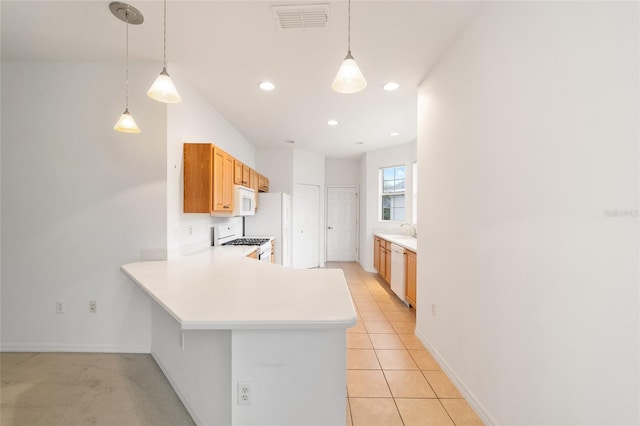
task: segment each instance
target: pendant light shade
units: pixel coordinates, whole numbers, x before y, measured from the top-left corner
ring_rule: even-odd
[[[137,125],[134,119],[129,112],[127,108],[125,110],[116,123],[113,129],[120,132],[131,133],[140,133],[141,131]]]
[[[181,98],[176,89],[165,67],[162,71],[146,94],[154,100],[166,103],[181,103]]]
[[[351,53],[350,44],[350,0],[348,2],[348,49],[347,54],[332,84],[332,89],[336,92],[346,94],[350,94],[358,92],[366,88],[367,83],[363,75],[353,57]]]
[[[118,2],[112,2],[110,5],[111,12],[119,19],[126,23],[126,48],[125,63],[126,87],[125,91],[126,95],[125,100],[125,109],[124,111],[117,121],[113,129],[120,132],[131,133],[140,133],[141,131],[128,109],[128,88],[129,84],[128,73],[128,45],[129,23],[137,25],[142,23],[144,19],[142,14],[140,11],[126,3]]]
[[[149,97],[157,101],[165,103],[181,103],[181,98],[166,69],[166,29],[167,25],[166,0],[164,0],[164,28],[163,35],[164,33],[163,42],[163,69],[150,88],[147,93]]]
[[[336,92],[346,94],[350,94],[358,92],[366,88],[367,83],[363,75],[353,57],[349,51],[342,64],[332,84],[332,89]]]

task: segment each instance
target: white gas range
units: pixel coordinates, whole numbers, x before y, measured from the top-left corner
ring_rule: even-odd
[[[234,246],[257,246],[258,259],[262,261],[271,262],[271,257],[272,247],[271,240],[274,238],[264,237],[247,237],[240,236],[241,232],[238,232],[237,227],[232,224],[227,225],[214,225],[212,233],[212,246],[223,246],[227,245]]]

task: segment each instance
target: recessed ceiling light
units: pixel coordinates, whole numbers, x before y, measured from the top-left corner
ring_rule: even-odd
[[[332,119],[327,122],[327,124],[330,126],[335,126],[339,123],[335,120]]]
[[[385,91],[393,91],[399,88],[399,84],[396,82],[395,82],[391,81],[393,82],[388,82],[386,83],[382,86]]]
[[[296,142],[293,140],[285,140],[284,143],[290,144],[294,144]]]
[[[401,133],[397,132],[392,132],[391,131],[390,136],[397,136]]]
[[[265,91],[271,91],[275,89],[275,85],[271,82],[267,81],[264,81],[259,84],[259,86],[260,88]]]
[[[355,142],[354,143],[354,144],[358,145],[362,145],[365,143],[362,141],[357,141]]]

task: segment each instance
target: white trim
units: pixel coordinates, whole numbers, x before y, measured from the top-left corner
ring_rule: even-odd
[[[495,420],[484,406],[469,389],[451,367],[443,358],[439,353],[420,331],[416,327],[415,334],[416,336],[430,353],[438,364],[460,392],[466,400],[486,425],[498,425],[499,423]]]
[[[151,355],[169,382],[178,397],[193,420],[196,425],[200,425],[204,424],[197,415],[193,408],[191,406],[178,385],[173,379],[169,373],[165,366],[161,361],[156,355],[154,351],[151,351],[150,355]]]
[[[10,343],[2,343],[0,350],[3,352],[75,352],[98,353],[131,353],[150,354],[151,350],[150,345],[119,345],[97,344],[70,344],[48,343]]]

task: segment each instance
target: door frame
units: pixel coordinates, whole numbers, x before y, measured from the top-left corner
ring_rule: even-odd
[[[328,241],[328,222],[329,200],[328,193],[330,188],[354,188],[356,192],[357,203],[356,204],[356,262],[360,264],[360,196],[359,185],[327,185],[325,188],[325,215],[324,219],[325,249],[324,257],[326,262],[329,262],[328,257],[328,250],[329,246]]]
[[[294,268],[301,268],[295,264],[295,245],[294,243],[296,238],[294,229],[297,224],[296,218],[298,218],[296,210],[296,204],[299,197],[299,193],[296,193],[296,188],[300,186],[314,187],[318,189],[317,196],[318,194],[318,237],[316,266],[310,268],[324,267],[324,261],[322,258],[322,245],[323,243],[322,238],[323,234],[321,233],[319,228],[323,225],[322,219],[323,219],[322,213],[323,201],[322,185],[297,182],[294,185],[294,189],[291,198],[291,266]]]

